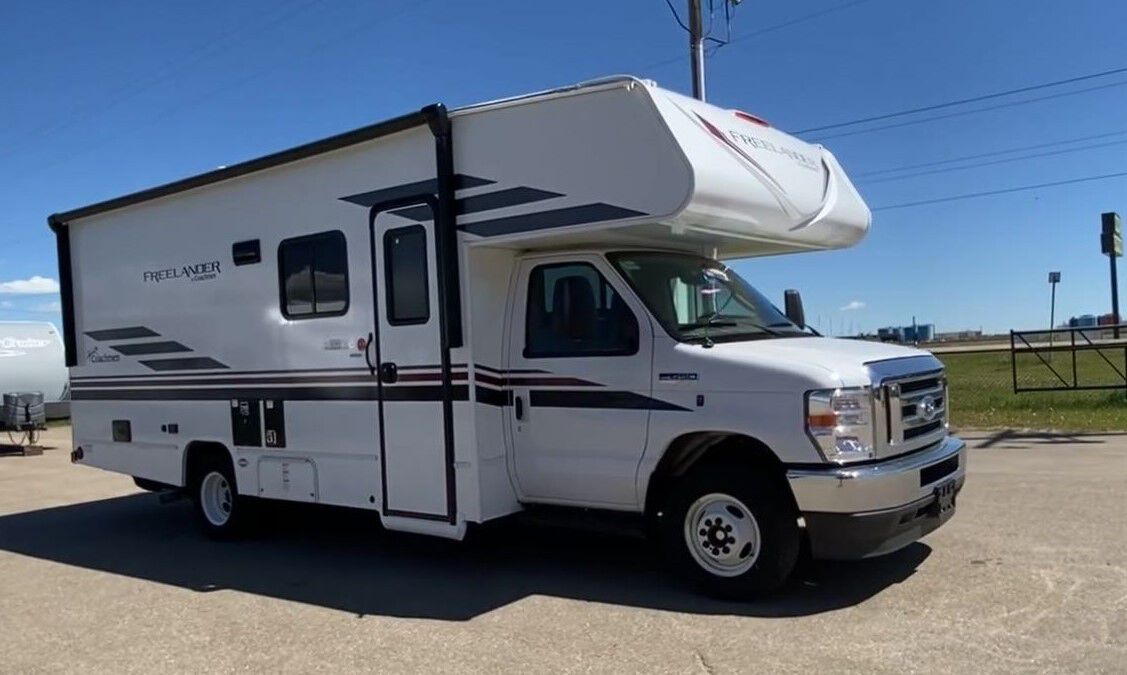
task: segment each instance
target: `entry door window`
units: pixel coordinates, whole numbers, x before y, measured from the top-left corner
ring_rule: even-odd
[[[541,358],[632,355],[638,351],[638,326],[636,318],[619,295],[594,266],[586,263],[567,263],[537,266],[529,276],[526,322],[526,343],[524,354],[525,358]]]
[[[423,324],[429,320],[429,299],[426,232],[423,226],[415,225],[386,231],[383,239],[384,247],[388,322],[393,325]]]

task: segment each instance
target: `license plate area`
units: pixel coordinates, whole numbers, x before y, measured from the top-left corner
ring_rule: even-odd
[[[943,519],[949,517],[953,512],[955,508],[956,496],[957,488],[955,479],[950,479],[938,485],[933,489],[933,493],[935,500],[932,505],[930,515]]]

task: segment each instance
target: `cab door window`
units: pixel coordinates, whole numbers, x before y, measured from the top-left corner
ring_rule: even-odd
[[[525,358],[545,358],[631,355],[638,351],[638,326],[637,319],[618,293],[594,266],[586,263],[542,264],[531,271],[529,279],[526,318],[526,338],[524,354]]]

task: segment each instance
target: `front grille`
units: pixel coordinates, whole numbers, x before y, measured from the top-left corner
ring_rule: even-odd
[[[921,379],[903,382],[900,386],[901,393],[905,394],[934,388],[938,385],[940,377],[929,377]]]
[[[879,390],[885,406],[885,433],[881,435],[885,442],[884,454],[899,454],[917,449],[938,441],[947,433],[947,387],[944,373],[932,371],[883,381]]]
[[[943,421],[936,421],[931,423],[904,430],[904,440],[909,440],[928,434],[941,428],[943,425]]]

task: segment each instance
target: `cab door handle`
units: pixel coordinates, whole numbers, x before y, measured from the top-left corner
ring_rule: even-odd
[[[515,416],[517,420],[523,420],[524,416],[524,405],[523,396],[517,395],[514,400],[514,406]]]

